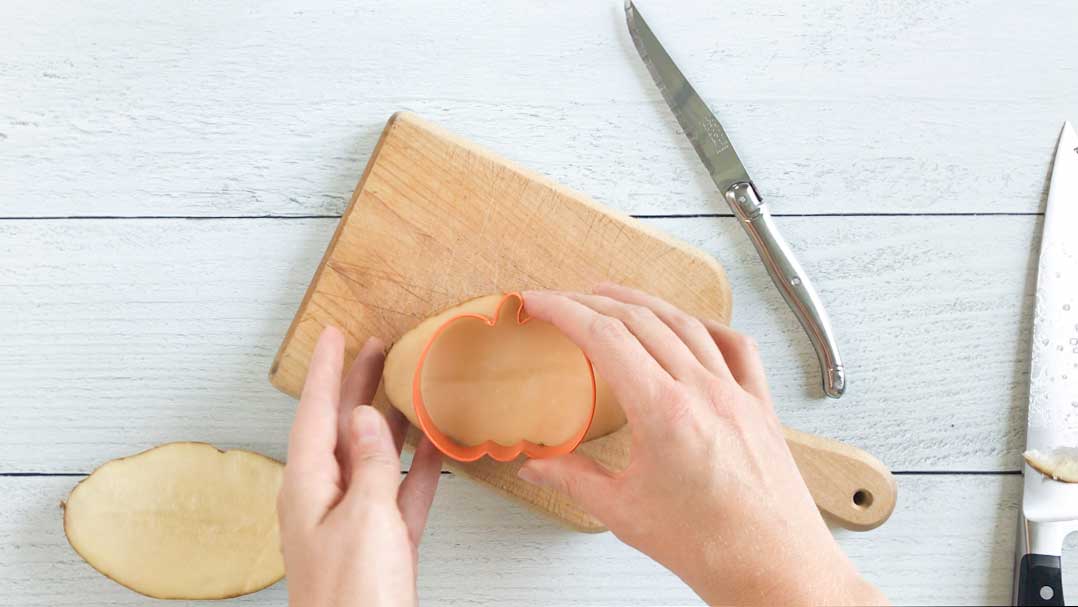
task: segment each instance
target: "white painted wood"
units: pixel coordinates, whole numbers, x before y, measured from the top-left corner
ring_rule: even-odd
[[[61,2],[16,0],[0,3],[0,217],[116,215],[220,216],[338,214],[346,203],[386,118],[400,108],[414,111],[617,209],[644,214],[727,212],[635,54],[624,27],[620,1],[509,3],[492,0],[371,2]],[[779,214],[1039,212],[1056,133],[1063,118],[1078,118],[1078,3],[1062,0],[913,3],[900,0],[712,2],[641,2],[641,9],[695,86],[719,115],[764,194]],[[334,226],[334,219],[301,220],[0,221],[0,472],[76,472],[170,439],[199,439],[283,457],[293,402],[269,388],[264,374]],[[735,293],[734,325],[759,339],[782,418],[790,426],[850,441],[903,470],[1015,470],[1022,447],[1034,254],[1041,220],[1034,217],[781,217],[778,222],[821,290],[850,368],[851,391],[839,402],[818,398],[815,361],[805,339],[732,219],[657,220],[650,223],[718,255],[729,270]],[[574,535],[457,477],[447,477],[425,543],[420,587],[426,604],[692,604],[693,598],[676,579],[608,536]],[[1008,601],[1019,476],[901,476],[898,510],[884,528],[865,534],[838,533],[856,563],[898,603],[998,604]],[[81,562],[63,540],[57,504],[77,478],[0,476],[0,605],[142,605],[147,601],[106,581]],[[285,604],[283,584],[236,604]],[[1070,575],[1067,595],[1078,596],[1077,576]]]
[[[317,0],[310,2],[63,2],[19,0],[0,3],[0,216],[336,214],[342,211],[384,121],[394,110],[411,109],[614,207],[637,214],[727,211],[638,60],[625,30],[620,1],[520,3],[474,0],[458,2]],[[812,1],[700,2],[639,3],[676,60],[719,115],[765,196],[779,212],[1037,212],[1059,125],[1078,116],[1078,3],[1068,0],[919,3],[897,0],[821,3]]]
[[[0,472],[85,472],[106,460],[172,440],[202,440],[283,457],[294,403],[269,387],[265,373],[337,221],[331,219],[247,220],[105,220],[0,222],[0,429]],[[895,470],[1016,470],[1023,445],[1034,249],[1040,217],[891,217],[811,217],[778,220],[817,285],[834,323],[848,368],[851,388],[841,401],[820,397],[816,363],[806,338],[770,282],[734,219],[666,219],[647,222],[717,255],[729,272],[734,295],[734,325],[758,339],[783,422],[795,428],[841,439],[869,450]]]
[[[421,550],[419,589],[424,605],[687,605],[700,603],[676,577],[608,534],[589,535],[570,532],[459,477],[444,474]],[[1009,600],[1015,520],[1021,477],[1020,476],[900,476],[900,502],[891,520],[881,528],[864,534],[836,531],[839,541],[858,567],[897,604],[1007,604]],[[79,478],[36,477],[32,478],[0,478],[5,507],[0,510],[0,587],[4,588],[2,603],[27,607],[71,605],[102,607],[147,604],[147,600],[99,576],[70,549],[63,534],[59,504]],[[283,582],[263,592],[220,604],[283,605],[287,599]],[[1078,596],[1078,576],[1065,577],[1065,596]],[[1068,542],[1065,563],[1078,556],[1077,534]]]

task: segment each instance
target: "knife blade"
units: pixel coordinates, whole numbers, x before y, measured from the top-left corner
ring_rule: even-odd
[[[1027,427],[1027,449],[1048,453],[1057,448],[1078,447],[1078,238],[1078,136],[1068,121],[1062,129],[1054,159],[1043,226],[1036,287]],[[1025,463],[1023,470],[1023,493],[1016,554],[1013,605],[1064,605],[1060,559],[1064,536],[1078,528],[1078,484],[1056,481]]]
[[[824,394],[833,398],[841,397],[846,387],[846,376],[828,316],[814,287],[775,226],[768,209],[732,145],[722,125],[696,92],[659,42],[632,2],[628,0],[625,5],[626,18],[632,40],[648,71],[716,185],[746,231],[774,283],[808,335],[820,364]]]

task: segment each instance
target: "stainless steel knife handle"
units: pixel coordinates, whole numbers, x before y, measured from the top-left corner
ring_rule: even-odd
[[[808,335],[817,356],[821,370],[823,390],[828,397],[837,398],[843,395],[846,385],[844,369],[828,316],[812,284],[777,229],[764,202],[760,198],[751,182],[738,182],[729,187],[724,194],[729,205],[741,222],[753,243],[770,276]]]

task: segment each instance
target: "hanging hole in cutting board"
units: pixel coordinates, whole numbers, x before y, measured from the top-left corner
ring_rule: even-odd
[[[873,499],[872,493],[867,490],[859,489],[852,495],[852,500],[856,508],[863,510],[871,506]]]

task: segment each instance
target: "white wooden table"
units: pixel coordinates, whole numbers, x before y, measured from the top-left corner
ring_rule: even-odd
[[[386,118],[407,108],[716,255],[728,269],[735,293],[734,325],[759,339],[784,423],[865,447],[898,474],[899,505],[888,524],[870,533],[835,532],[860,569],[899,603],[1005,603],[1008,599],[1024,425],[1032,287],[1048,167],[1061,121],[1078,118],[1078,3],[1067,0],[920,3],[892,0],[641,3],[642,12],[724,123],[829,308],[849,367],[850,389],[841,401],[822,400],[808,344],[646,74],[625,31],[620,2],[402,1],[219,2],[10,0],[0,4],[0,605],[142,605],[148,601],[96,575],[66,545],[57,503],[84,474],[103,461],[171,440],[196,439],[283,457],[294,403],[266,383],[268,365]],[[451,475],[444,477],[423,547],[419,589],[427,604],[695,604],[694,597],[676,578],[608,535],[577,535]],[[234,603],[284,605],[284,583]],[[1078,599],[1078,569],[1066,593]]]

